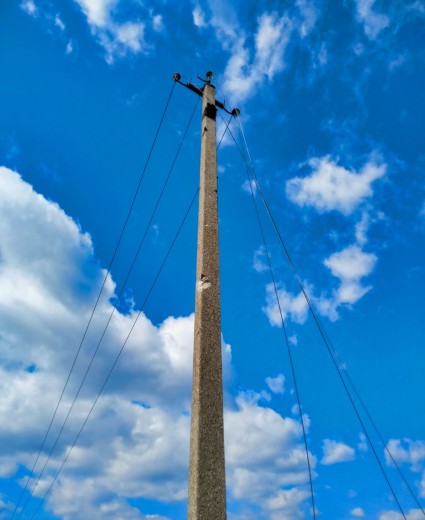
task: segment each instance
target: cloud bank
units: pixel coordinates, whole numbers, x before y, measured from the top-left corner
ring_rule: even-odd
[[[95,259],[91,238],[57,205],[39,194],[14,171],[0,167],[0,320],[3,325],[0,340],[0,477],[14,479],[19,466],[28,474],[56,404],[96,296],[106,273]],[[161,500],[170,503],[186,500],[189,443],[193,326],[193,316],[168,318],[157,326],[142,314],[121,358],[64,470],[46,501],[46,509],[64,520],[77,520],[83,516],[95,519],[115,518],[144,519],[142,502],[139,510],[128,503],[129,498]],[[226,452],[230,500],[243,501],[247,508],[260,509],[265,518],[302,518],[306,506],[308,476],[300,426],[294,419],[280,415],[262,402],[265,393],[246,391],[231,399],[225,414]],[[135,319],[137,310],[132,308],[126,315],[116,311],[78,401],[49,464],[34,492],[39,498],[44,495],[82,423],[120,347]],[[111,312],[116,289],[112,277],[108,276],[104,292],[57,417],[63,420],[101,331]],[[267,386],[277,394],[283,393],[284,375],[267,378]],[[38,474],[55,439],[51,434],[36,469]],[[230,346],[223,344],[224,367],[231,365]],[[5,504],[8,510],[13,511],[13,504]],[[57,432],[60,424],[55,424],[53,431]],[[20,477],[21,487],[26,481]],[[156,515],[148,518],[163,519]]]

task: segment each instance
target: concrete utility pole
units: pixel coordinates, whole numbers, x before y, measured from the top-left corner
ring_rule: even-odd
[[[202,97],[201,157],[200,166],[200,183],[196,288],[192,400],[189,482],[188,520],[226,520],[226,494],[225,471],[223,415],[222,361],[221,344],[218,218],[216,144],[216,120],[217,106],[234,116],[240,112],[236,109],[230,113],[221,102],[215,100],[215,88],[211,83],[212,73],[208,71],[203,88],[199,88],[191,83],[183,84],[179,74],[174,74],[174,79]]]
[[[188,520],[226,520],[226,494],[223,419],[223,400],[220,310],[218,224],[216,149],[216,121],[215,88],[208,81],[203,89],[201,141],[200,184],[196,288],[194,354],[193,363],[192,408],[190,452]]]

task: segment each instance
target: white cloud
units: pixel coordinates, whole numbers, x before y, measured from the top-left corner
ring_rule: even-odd
[[[352,306],[371,290],[372,286],[363,286],[362,279],[373,273],[377,260],[376,255],[364,252],[358,245],[354,244],[329,256],[323,263],[339,281],[339,286],[330,293],[326,294],[314,295],[314,287],[307,287],[306,290],[314,306],[321,315],[328,317],[331,321],[335,321],[339,318],[338,309],[342,306]],[[296,296],[287,291],[285,287],[279,286],[278,293],[283,319],[289,319],[295,323],[302,324],[308,319],[308,304],[301,290]],[[282,326],[280,312],[273,284],[271,283],[266,286],[266,304],[263,309],[272,326]],[[260,255],[254,265],[258,271],[263,264],[260,263],[261,257]]]
[[[278,294],[283,320],[290,318],[293,322],[301,324],[306,321],[308,312],[308,305],[302,292],[295,296],[287,291],[284,287],[278,287]],[[266,305],[263,310],[269,319],[271,325],[281,327],[282,325],[282,321],[277,301],[273,284],[271,283],[266,286]]]
[[[365,252],[362,248],[367,242],[367,231],[370,220],[369,213],[363,213],[361,220],[356,224],[355,231],[357,242],[331,255],[322,262],[339,282],[338,286],[330,292],[323,292],[319,295],[315,294],[314,287],[306,287],[307,292],[316,310],[322,315],[333,321],[339,319],[338,309],[342,306],[350,307],[356,303],[372,289],[371,285],[365,286],[362,280],[373,272],[378,259],[375,254]],[[294,295],[286,291],[285,287],[278,287],[278,293],[284,319],[290,318],[293,322],[302,324],[306,321],[308,314],[308,305],[302,292]],[[273,326],[281,326],[281,318],[273,285],[269,283],[266,287],[266,304],[263,309]],[[254,261],[254,269],[260,272],[266,265],[261,261],[264,252],[261,248],[255,252]]]
[[[120,0],[75,0],[81,7],[84,13],[87,17],[89,24],[98,27],[103,27],[110,23],[111,12]]]
[[[91,239],[56,205],[37,194],[12,171],[0,167],[0,224],[1,248],[0,291],[0,319],[3,324],[0,342],[0,376],[3,383],[0,390],[0,467],[9,474],[16,464],[31,465],[35,456],[33,439],[41,439],[55,405],[80,336],[105,273],[94,261]],[[81,518],[82,512],[73,510],[78,507],[88,511],[87,518],[104,518],[103,514],[91,515],[92,511],[104,504],[105,496],[132,496],[163,497],[165,501],[180,499],[186,495],[186,483],[181,477],[187,469],[189,418],[191,353],[193,338],[193,317],[169,318],[157,328],[142,314],[125,352],[78,445],[58,486],[54,487],[49,500],[50,507],[59,509],[64,518]],[[126,315],[116,312],[78,405],[72,414],[58,452],[53,456],[53,467],[58,467],[61,455],[79,426],[117,351],[135,319],[135,310]],[[90,337],[97,338],[112,309],[110,302],[115,285],[109,276],[105,293],[101,299]],[[77,367],[79,378],[94,346],[84,345]],[[78,505],[73,503],[72,490],[80,487],[87,490]],[[64,409],[69,406],[71,395],[77,383],[75,375],[65,396]],[[51,477],[45,476],[37,490],[38,495]],[[132,402],[146,403],[147,409]],[[175,451],[176,438],[181,448]],[[35,364],[34,372],[25,370]],[[109,453],[107,464],[103,455]]]
[[[370,161],[358,172],[352,171],[340,166],[328,157],[310,159],[309,164],[313,170],[312,174],[306,177],[295,177],[286,182],[286,192],[289,199],[300,206],[312,206],[319,212],[336,210],[346,215],[351,214],[364,200],[373,195],[371,184],[386,173],[386,165]]]
[[[297,0],[296,4],[304,20],[300,24],[299,29],[300,33],[303,38],[307,36],[315,25],[318,17],[318,12],[316,7],[311,0]]]
[[[406,438],[402,439],[390,439],[387,444],[387,448],[396,462],[409,464],[411,471],[420,472],[425,469],[425,441],[421,440],[413,440]],[[392,465],[391,459],[387,451],[385,449],[385,455],[387,464]]]
[[[315,25],[319,14],[314,2],[310,0],[296,0],[295,4],[297,11],[295,15],[291,16],[285,11],[263,11],[257,18],[257,26],[256,31],[248,33],[239,25],[238,16],[232,8],[230,3],[217,0],[209,0],[208,4],[211,11],[211,15],[208,21],[202,8],[197,3],[192,12],[194,23],[199,29],[210,25],[215,31],[215,37],[225,52],[230,54],[224,73],[223,90],[232,105],[242,103],[254,95],[266,82],[271,84],[279,73],[283,71],[286,65],[285,54],[289,42],[292,35],[297,31],[303,39],[309,34]],[[253,45],[251,35],[255,36]],[[320,59],[325,58],[322,52]]]
[[[164,24],[162,15],[157,14],[152,17],[152,21],[153,29],[157,32],[162,32],[164,29]]]
[[[377,262],[377,256],[371,253],[366,253],[357,245],[351,245],[324,260],[324,264],[331,272],[333,276],[339,279],[340,283],[339,287],[333,291],[332,296],[321,296],[315,299],[319,312],[333,321],[339,318],[338,311],[338,307],[342,305],[353,305],[363,297],[371,288],[371,286],[363,286],[361,282],[362,278],[371,274]]]
[[[365,212],[364,212],[360,221],[356,224],[355,233],[356,241],[359,246],[363,246],[366,244],[367,240],[367,232],[369,227],[370,219],[369,214]]]
[[[253,269],[257,272],[259,273],[267,271],[269,267],[267,263],[266,251],[264,246],[260,246],[254,253],[253,265]]]
[[[251,189],[255,196],[256,195],[257,189],[257,188],[256,184],[254,180],[250,180],[246,179],[241,186],[242,190],[250,195],[251,195]]]
[[[344,462],[351,461],[355,459],[355,450],[349,446],[344,443],[335,441],[330,439],[324,439],[323,444],[323,457],[320,463],[324,465],[329,465]]]
[[[308,474],[305,450],[301,442],[301,427],[297,421],[289,418],[284,418],[269,408],[258,407],[252,395],[242,394],[237,400],[238,410],[226,412],[225,426],[228,445],[226,452],[226,460],[229,466],[228,477],[232,496],[239,500],[244,500],[253,504],[259,504],[266,517],[272,519],[303,519],[304,515],[301,506],[309,497],[307,488]],[[310,454],[313,471],[316,464],[316,458]]]
[[[105,272],[95,260],[91,238],[55,204],[38,194],[13,171],[2,167],[0,173],[0,317],[2,325],[0,347],[0,476],[12,478],[19,465],[25,468],[31,467],[67,373]],[[193,333],[193,316],[167,319],[157,327],[142,314],[123,355],[64,470],[48,498],[46,507],[65,520],[77,520],[83,517],[96,520],[117,518],[166,520],[158,515],[145,515],[129,505],[128,499],[142,497],[166,502],[184,500],[186,496],[190,419],[188,412],[190,407]],[[303,510],[306,506],[308,475],[300,425],[295,420],[283,417],[263,404],[271,397],[264,391],[257,394],[245,392],[225,412],[226,450],[230,496],[244,501],[271,518],[303,518]],[[57,469],[83,420],[117,352],[135,319],[136,308],[125,314],[115,313],[101,350],[63,435],[58,451],[54,453],[50,467]],[[102,329],[112,309],[110,301],[116,289],[112,278],[108,276],[105,293],[101,299],[89,336],[89,344],[84,345],[59,415],[63,416]],[[41,479],[35,495],[40,496],[52,480],[50,470]],[[223,345],[224,370],[229,372],[230,346]],[[279,376],[270,383],[276,390],[280,384]],[[317,460],[312,456],[313,469]]]
[[[34,1],[35,0],[23,0],[25,1],[21,2],[20,7],[28,14],[34,16],[37,14],[37,7]]]
[[[409,520],[422,520],[423,518],[423,514],[422,510],[418,509],[413,510],[412,508],[404,517],[401,513],[393,511],[388,511],[383,513],[379,515],[379,520],[404,520],[402,519]]]
[[[66,47],[65,51],[67,55],[71,54],[74,50],[74,44],[72,40],[69,40],[66,46]]]
[[[144,38],[146,23],[140,20],[117,22],[114,17],[114,10],[117,6],[120,0],[75,0],[80,6],[86,17],[92,31],[106,51],[106,60],[112,64],[117,57],[124,57],[129,53],[136,54],[146,51],[148,47]],[[154,30],[158,30],[158,22],[163,21],[155,17],[152,20]]]
[[[267,501],[267,508],[270,520],[294,520],[298,519],[301,520],[305,518],[305,512],[300,511],[299,506],[306,500],[309,495],[308,491],[296,488],[280,490],[278,494]]]
[[[116,26],[114,31],[115,37],[115,41],[111,44],[110,50],[114,52],[122,45],[126,48],[131,50],[135,53],[140,52],[143,44],[144,24],[138,23],[127,22]]]
[[[284,55],[293,27],[291,20],[285,16],[280,17],[277,12],[262,14],[258,19],[258,27],[255,37],[255,47],[253,60],[250,56],[250,52],[246,44],[246,39],[245,35],[239,35],[232,43],[231,55],[225,69],[223,89],[231,98],[233,103],[243,102],[250,97],[265,80],[272,81],[275,76],[285,68]]]
[[[327,64],[329,60],[328,54],[328,50],[326,44],[323,42],[321,45],[319,50],[317,54],[317,61],[320,66],[323,66]]]
[[[288,339],[290,343],[291,344],[295,346],[298,344],[298,339],[296,335],[292,335],[288,337]]]
[[[224,120],[220,118],[217,122],[216,129],[217,141],[221,149],[222,149],[226,146],[233,145],[234,143],[233,139],[232,139],[229,131],[228,130],[228,126],[227,121]]]
[[[265,381],[268,387],[272,393],[277,394],[283,394],[284,392],[284,388],[285,378],[283,374],[279,374],[279,375],[273,378],[271,377],[267,377]]]
[[[376,0],[356,0],[356,16],[358,21],[363,24],[364,30],[367,37],[372,40],[376,39],[381,31],[387,27],[390,23],[389,17],[383,14],[375,12],[373,8]]]
[[[358,506],[350,511],[350,515],[354,517],[361,518],[365,516],[364,510]]]
[[[405,63],[406,59],[406,55],[404,54],[400,54],[394,58],[389,62],[388,67],[390,71],[391,72],[392,72],[397,69]]]
[[[64,23],[58,14],[56,14],[54,21],[55,26],[57,26],[60,30],[64,31],[65,29],[65,25]]]
[[[194,24],[199,28],[205,28],[207,25],[205,13],[199,5],[196,5],[192,12],[193,20]]]
[[[366,437],[364,434],[365,433],[360,433],[359,436],[359,442],[357,445],[359,451],[364,452],[368,451],[369,447]]]
[[[356,282],[362,278],[370,274],[374,268],[377,259],[375,255],[363,252],[357,245],[352,245],[339,252],[332,255],[323,262],[331,271],[334,276],[340,279],[343,283],[348,285],[352,282]]]

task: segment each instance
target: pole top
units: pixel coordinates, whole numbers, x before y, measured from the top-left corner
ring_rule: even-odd
[[[181,84],[190,90],[202,97],[203,95],[204,87],[199,87],[191,83],[191,81],[184,83],[181,80],[181,74],[175,72],[172,76],[173,80]],[[226,108],[224,102],[221,102],[216,99],[215,104],[218,108],[222,109],[230,115],[236,117],[240,115],[240,110],[237,108],[235,108],[231,111]],[[213,88],[216,88],[211,83],[214,73],[210,70],[208,70],[205,75],[205,79],[201,77],[197,74],[197,78],[205,84],[203,85],[209,85]]]
[[[214,75],[212,71],[207,71],[206,75],[207,83],[211,83],[211,81]]]

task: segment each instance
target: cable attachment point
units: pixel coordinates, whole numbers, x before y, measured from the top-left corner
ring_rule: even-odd
[[[231,113],[232,116],[236,117],[240,115],[240,110],[238,108],[234,108]]]
[[[206,84],[211,84],[211,81],[214,76],[214,73],[211,71],[207,71],[206,75],[206,79],[204,79],[197,74],[197,78],[201,81]]]
[[[181,74],[177,73],[174,73],[172,76],[172,77],[174,80],[175,81],[179,82],[181,79]]]

